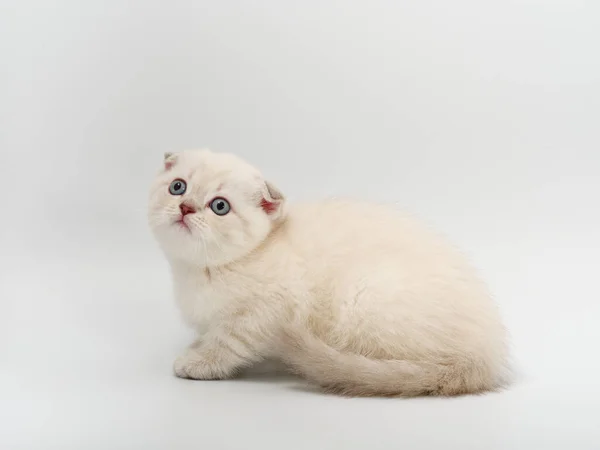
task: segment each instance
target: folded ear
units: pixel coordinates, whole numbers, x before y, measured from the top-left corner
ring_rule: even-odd
[[[176,157],[174,153],[169,152],[165,152],[164,155],[164,164],[165,170],[168,170],[172,168],[176,161]]]
[[[285,199],[282,193],[269,181],[264,182],[264,187],[262,191],[262,197],[260,201],[260,205],[263,210],[271,219],[276,220],[282,218],[284,215],[284,207]]]

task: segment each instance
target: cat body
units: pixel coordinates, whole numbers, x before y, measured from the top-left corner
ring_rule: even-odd
[[[176,300],[186,321],[198,332],[198,340],[174,363],[177,376],[198,379],[225,379],[264,359],[280,359],[294,371],[330,391],[351,395],[452,395],[481,392],[498,388],[506,375],[507,357],[505,332],[496,307],[483,284],[461,254],[440,237],[391,207],[361,202],[330,201],[288,206],[282,194],[255,169],[234,156],[206,151],[186,151],[168,157],[151,193],[149,215],[151,227],[171,266]],[[180,179],[187,187],[182,194],[170,187]]]

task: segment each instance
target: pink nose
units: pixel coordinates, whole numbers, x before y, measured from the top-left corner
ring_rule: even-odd
[[[181,203],[179,207],[182,214],[184,216],[188,214],[192,214],[196,212],[195,208],[185,203]]]

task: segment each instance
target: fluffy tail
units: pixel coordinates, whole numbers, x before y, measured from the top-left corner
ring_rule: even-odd
[[[489,370],[486,370],[486,365],[467,358],[460,359],[450,358],[440,363],[402,360],[386,360],[372,359],[355,353],[343,353],[331,347],[306,331],[295,330],[284,332],[282,358],[294,372],[319,385],[329,392],[350,396],[397,396],[442,395],[447,396],[482,392],[492,390],[496,387]]]

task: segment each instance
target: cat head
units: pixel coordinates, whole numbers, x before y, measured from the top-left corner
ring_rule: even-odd
[[[208,150],[190,150],[172,154],[165,154],[163,168],[157,176],[151,189],[148,212],[149,225],[161,247],[168,257],[206,267],[213,267],[234,261],[248,254],[263,242],[275,225],[284,219],[284,197],[273,185],[265,180],[259,171],[239,158],[229,154],[212,152]]]

